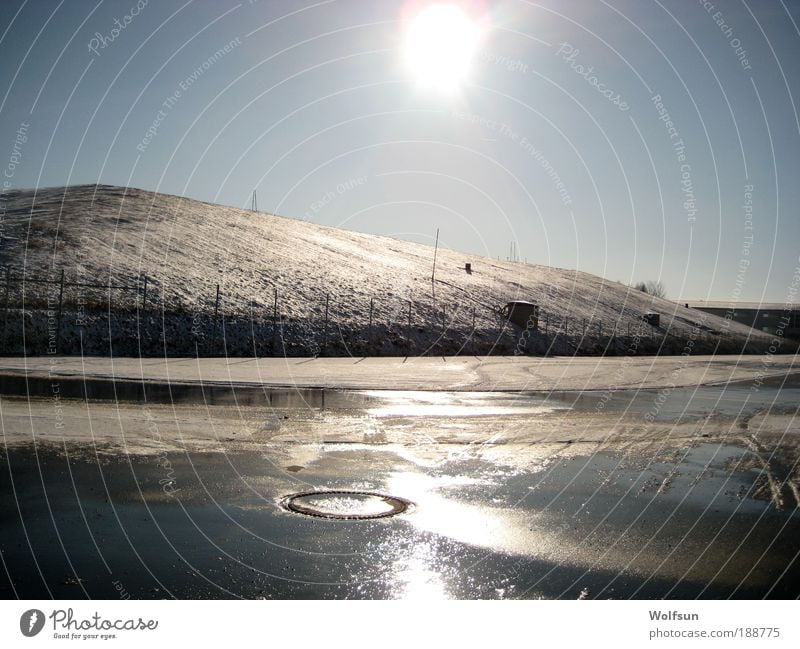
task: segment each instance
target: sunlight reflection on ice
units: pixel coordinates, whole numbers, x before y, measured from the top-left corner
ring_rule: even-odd
[[[420,474],[403,472],[394,474],[387,484],[390,493],[399,494],[417,503],[417,507],[407,520],[416,527],[471,545],[504,550],[508,552],[523,554],[538,554],[547,553],[555,549],[558,539],[545,528],[531,527],[531,518],[513,507],[514,503],[508,503],[509,507],[503,508],[472,505],[442,496],[437,491],[446,487],[466,484],[461,480],[447,477],[437,478]]]
[[[410,557],[398,560],[394,563],[392,572],[395,574],[399,591],[396,595],[402,599],[415,600],[441,600],[449,597],[439,572],[434,569],[435,564],[439,559],[426,545],[416,545]]]
[[[376,417],[468,417],[530,414],[537,415],[570,408],[567,404],[543,397],[518,394],[405,391],[393,391],[389,394],[379,391],[369,391],[366,395],[383,403],[367,410],[368,415]]]

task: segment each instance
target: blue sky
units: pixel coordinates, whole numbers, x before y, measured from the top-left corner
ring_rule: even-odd
[[[426,3],[335,0],[317,2],[105,1],[4,1],[0,6],[0,152],[5,188],[100,182],[133,186],[243,207],[257,188],[259,209],[324,224],[432,243],[438,226],[443,246],[506,259],[513,241],[520,260],[582,270],[627,283],[659,278],[673,299],[787,301],[800,254],[800,70],[799,2],[597,0],[568,2],[470,1],[466,9],[481,20],[482,39],[472,58],[469,77],[454,94],[421,88],[403,64],[404,20]]]

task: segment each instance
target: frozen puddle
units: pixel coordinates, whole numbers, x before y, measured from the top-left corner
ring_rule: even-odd
[[[570,404],[545,396],[518,394],[483,392],[442,392],[420,391],[370,391],[362,393],[371,401],[375,399],[377,403],[366,411],[371,416],[380,418],[391,417],[462,417],[520,415],[539,415],[572,408]]]

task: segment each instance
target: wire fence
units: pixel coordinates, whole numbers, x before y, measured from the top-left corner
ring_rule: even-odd
[[[617,354],[674,353],[706,351],[742,351],[741,341],[723,331],[715,331],[701,323],[675,325],[673,320],[654,327],[643,320],[641,313],[623,309],[616,318],[579,318],[561,313],[553,302],[539,305],[539,318],[524,328],[513,324],[497,308],[506,301],[502,296],[475,298],[461,289],[450,302],[436,295],[435,286],[428,296],[399,295],[370,297],[358,305],[337,303],[329,292],[299,313],[294,300],[288,300],[276,286],[258,299],[244,300],[234,292],[229,296],[221,282],[200,292],[181,287],[190,300],[171,299],[159,281],[146,275],[127,278],[109,276],[106,282],[93,281],[80,273],[68,278],[63,270],[52,276],[25,276],[6,267],[4,273],[2,346],[5,354],[84,353],[142,354],[263,355],[296,355],[483,354]]]

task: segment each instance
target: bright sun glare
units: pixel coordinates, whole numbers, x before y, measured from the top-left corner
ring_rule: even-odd
[[[478,26],[460,7],[452,4],[433,4],[426,7],[413,17],[407,29],[404,49],[406,65],[413,76],[424,87],[447,91],[455,90],[467,76],[472,56],[477,46],[479,33]]]

